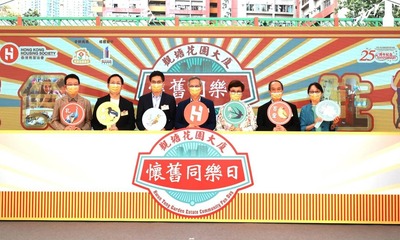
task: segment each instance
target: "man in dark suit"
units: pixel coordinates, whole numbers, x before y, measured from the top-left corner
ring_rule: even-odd
[[[114,74],[109,77],[107,81],[107,85],[109,90],[109,94],[103,97],[97,99],[93,112],[93,117],[91,123],[94,130],[135,130],[135,117],[133,103],[130,101],[124,98],[120,95],[124,81],[122,77],[118,74]],[[119,106],[120,112],[120,117],[116,124],[112,125],[109,129],[104,125],[99,122],[96,113],[99,106],[105,102],[112,102]]]
[[[190,98],[183,101],[178,104],[175,125],[176,130],[177,129],[189,127],[187,128],[206,128],[212,130],[214,130],[216,126],[216,117],[214,105],[213,101],[207,99],[201,96],[202,87],[202,83],[199,77],[193,77],[188,80],[188,86],[190,94]],[[208,114],[209,112],[208,118],[206,122],[199,126],[190,124],[185,120],[184,113],[186,106],[193,101],[199,101],[205,104],[208,109]]]
[[[300,131],[300,121],[299,119],[296,105],[293,104],[286,101],[282,100],[283,90],[283,85],[279,80],[274,80],[269,83],[269,89],[271,96],[271,100],[258,108],[257,117],[257,124],[258,126],[257,131]],[[282,125],[276,125],[270,121],[267,115],[268,108],[272,103],[278,101],[282,101],[288,103],[292,111],[293,116],[291,118],[286,124]]]
[[[137,113],[137,126],[139,130],[145,130],[142,119],[144,114],[148,109],[152,108],[156,108],[160,109],[165,113],[167,121],[163,129],[161,130],[172,130],[175,124],[176,106],[176,102],[174,97],[164,92],[163,91],[165,77],[163,73],[159,71],[153,71],[150,75],[149,80],[151,84],[151,92],[140,97],[139,99]]]

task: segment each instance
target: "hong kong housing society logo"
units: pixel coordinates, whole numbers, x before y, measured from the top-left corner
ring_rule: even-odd
[[[133,180],[133,184],[148,190],[156,201],[165,209],[176,214],[189,217],[199,217],[212,214],[224,208],[236,195],[238,191],[253,185],[248,153],[238,153],[232,144],[224,137],[216,132],[205,129],[191,129],[187,128],[174,131],[162,137],[153,147],[150,152],[138,154],[138,158]]]

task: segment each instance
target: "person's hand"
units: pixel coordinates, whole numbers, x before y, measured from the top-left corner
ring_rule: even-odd
[[[241,131],[241,128],[239,127],[235,127],[234,125],[231,125],[230,129],[229,127],[229,131]]]
[[[239,127],[234,127],[233,131],[241,131],[243,130]]]
[[[72,126],[69,125],[65,127],[64,130],[75,130],[75,128],[76,127]]]
[[[286,131],[286,128],[281,125],[276,125],[276,127],[274,127],[273,131]]]
[[[340,121],[340,117],[338,116],[333,120],[333,124],[338,125],[338,124]]]
[[[118,131],[119,130],[118,127],[117,128],[115,124],[114,124],[110,126],[109,130],[112,131]]]
[[[332,129],[335,129],[338,125],[340,121],[340,117],[338,115],[333,121],[332,125],[331,126]]]

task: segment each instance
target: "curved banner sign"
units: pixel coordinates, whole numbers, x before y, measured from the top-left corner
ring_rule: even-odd
[[[150,153],[139,153],[137,164],[134,175],[133,184],[148,190],[156,201],[165,209],[176,214],[191,217],[198,217],[211,214],[224,208],[234,197],[239,190],[253,185],[249,161],[247,153],[237,153],[233,145],[223,136],[215,132],[204,129],[182,129],[171,133],[161,138],[152,149]]]

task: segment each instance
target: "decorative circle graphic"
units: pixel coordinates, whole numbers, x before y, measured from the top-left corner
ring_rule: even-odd
[[[81,123],[85,118],[85,112],[82,106],[75,102],[71,102],[73,103],[69,103],[62,108],[60,114],[61,121],[63,124],[71,126],[75,126]]]
[[[230,101],[225,105],[222,115],[223,113],[223,118],[229,123],[235,126],[239,126],[246,118],[246,106],[240,101]]]
[[[177,145],[172,148],[167,152],[166,151],[165,157],[173,157],[178,159],[184,157],[191,154],[191,157],[196,157],[207,156],[216,158],[222,156],[216,149],[212,148],[206,144],[201,142],[184,142]],[[182,202],[185,202],[193,206],[198,203],[204,202],[214,197],[218,193],[214,191],[203,192],[199,193],[193,192],[175,191],[171,190],[166,192],[172,197]]]
[[[103,102],[98,108],[96,112],[96,114],[98,121],[102,124],[106,126],[110,126],[117,123],[120,118],[120,110],[118,105],[114,103],[110,102]]]
[[[317,116],[322,118],[325,121],[333,121],[336,117],[340,116],[341,111],[340,107],[335,101],[329,100],[326,100],[322,101],[316,105],[316,114]]]
[[[185,108],[184,113],[184,117],[186,121],[190,124],[194,125],[199,126],[203,124],[207,121],[209,114],[209,110],[205,104],[199,101],[191,101]]]
[[[144,127],[148,130],[161,130],[164,128],[167,121],[166,115],[165,114],[161,109],[157,108],[151,108],[147,110],[146,110],[143,115],[142,120]]]
[[[276,101],[278,102],[273,102],[269,107],[267,111],[267,116],[271,122],[277,125],[283,125],[289,122],[292,116],[292,111],[289,104],[285,102],[281,101]]]

